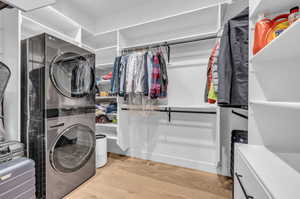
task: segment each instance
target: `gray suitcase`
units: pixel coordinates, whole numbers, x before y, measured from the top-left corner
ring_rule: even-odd
[[[13,160],[0,164],[0,199],[36,199],[35,192],[35,165],[33,161],[29,159],[25,158],[19,158],[14,160]]]
[[[6,142],[0,142],[0,163],[1,163],[18,158],[23,157],[24,157],[24,144],[21,143],[16,141],[10,141]]]

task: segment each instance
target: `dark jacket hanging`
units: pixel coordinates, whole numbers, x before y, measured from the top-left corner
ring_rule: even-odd
[[[219,64],[219,73],[218,96],[218,101],[219,105],[240,106],[248,106],[248,51],[249,29],[249,8],[247,8],[235,17],[229,20],[225,25],[220,45]]]

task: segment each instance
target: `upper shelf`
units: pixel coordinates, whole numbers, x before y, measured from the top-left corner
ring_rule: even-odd
[[[279,61],[281,60],[285,62],[292,59],[297,60],[299,59],[300,49],[298,44],[300,41],[299,34],[300,36],[300,19],[293,24],[279,36],[271,42],[264,48],[255,55],[252,59],[253,62],[258,63],[264,63],[267,61],[273,61],[271,62]]]
[[[32,0],[28,1],[20,0],[3,0],[3,2],[4,2],[15,7],[20,9],[24,11],[28,11],[50,5],[51,4],[53,4],[57,1],[55,0]]]
[[[80,34],[81,28],[81,26],[77,23],[71,19],[59,12],[57,10],[50,6],[29,12],[23,12],[22,15],[32,19],[33,20],[56,31],[68,36],[79,42],[81,42]]]
[[[89,51],[94,51],[90,47],[83,44],[75,40],[75,38],[69,36],[55,30],[36,21],[30,18],[31,17],[22,16],[21,31],[21,38],[22,40],[30,37],[44,33],[47,33],[57,37],[73,44],[81,47]]]
[[[105,48],[113,46],[117,46],[117,38],[118,33],[117,31],[113,31],[99,34],[93,34],[88,31],[84,29],[82,29],[82,42],[86,44],[95,49]]]
[[[300,5],[300,1],[298,0],[256,0],[252,0],[254,3],[254,7],[252,11],[251,13],[250,11],[250,17],[253,18],[257,17],[258,15],[263,14],[266,16],[276,13],[284,12],[288,12],[290,8]]]
[[[219,5],[215,5],[210,7],[200,9],[161,19],[137,25],[120,30],[120,34],[122,37],[124,45],[123,48],[133,47],[162,42],[167,41],[183,40],[185,39],[192,38],[203,37],[211,35],[216,35],[219,29],[220,23],[220,9]]]

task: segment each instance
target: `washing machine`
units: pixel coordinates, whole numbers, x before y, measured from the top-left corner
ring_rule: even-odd
[[[95,114],[87,113],[73,116],[64,116],[56,118],[51,118],[47,119],[47,133],[46,160],[46,199],[58,199],[62,198],[95,174],[95,124],[94,122]]]
[[[43,34],[21,41],[21,93],[22,97],[21,108],[21,140],[25,144],[27,156],[35,161],[36,169],[36,194],[38,199],[59,199],[65,195],[95,174],[95,157],[94,153],[95,145],[95,81],[94,77],[95,59],[95,55],[87,51],[69,43],[47,34]]]
[[[27,53],[29,56],[27,61],[28,67],[31,67],[31,65],[40,64],[43,66],[43,70],[45,80],[44,84],[46,109],[50,110],[61,109],[73,109],[90,106],[93,107],[95,104],[95,99],[94,95],[95,89],[95,54],[92,53],[86,50],[48,34],[43,34],[28,39],[23,42],[27,44]],[[40,71],[36,71],[38,74]]]

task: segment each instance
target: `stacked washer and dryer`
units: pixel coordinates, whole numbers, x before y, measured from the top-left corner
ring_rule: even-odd
[[[43,34],[22,41],[22,87],[21,91],[22,97],[22,128],[21,137],[26,146],[28,157],[34,160],[36,164],[36,172],[37,198],[42,199],[57,199],[61,198],[73,190],[85,181],[95,174],[95,77],[94,73],[95,67],[95,55],[85,50],[47,34]]]

